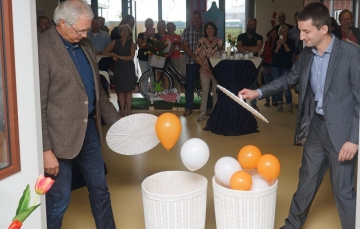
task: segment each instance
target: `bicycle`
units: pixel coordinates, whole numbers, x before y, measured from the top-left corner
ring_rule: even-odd
[[[150,100],[151,97],[156,96],[156,92],[167,90],[171,90],[174,84],[174,80],[177,80],[180,84],[186,88],[186,77],[181,74],[173,65],[169,56],[167,56],[163,68],[155,67],[152,66],[150,70],[146,71],[140,78],[138,82],[139,91],[143,97]],[[195,82],[195,91],[200,98],[202,94],[201,89],[201,83],[199,78]]]

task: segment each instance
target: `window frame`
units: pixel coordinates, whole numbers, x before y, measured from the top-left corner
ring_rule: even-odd
[[[4,120],[5,130],[6,148],[8,155],[8,165],[0,170],[0,180],[20,171],[21,170],[19,141],[18,122],[17,97],[16,90],[16,82],[14,48],[12,10],[11,0],[1,0],[0,25],[1,25],[0,32],[0,43],[2,47],[0,51],[1,59],[1,79],[3,84],[4,102]]]

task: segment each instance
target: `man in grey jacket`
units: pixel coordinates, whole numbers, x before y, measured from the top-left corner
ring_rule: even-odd
[[[62,219],[70,201],[72,174],[72,166],[76,165],[82,174],[88,189],[91,208],[97,228],[110,229],[116,228],[114,221],[109,193],[104,174],[104,166],[101,151],[101,116],[107,124],[112,124],[120,118],[118,113],[100,86],[97,64],[94,51],[90,41],[86,37],[94,15],[89,5],[82,1],[63,1],[56,9],[54,15],[55,25],[39,36],[39,65],[41,104],[44,166],[45,175],[53,177],[55,183],[46,195],[47,227],[53,229],[61,229]]]
[[[330,33],[331,20],[328,9],[322,3],[314,2],[305,6],[298,16],[298,24],[300,31],[300,39],[307,43],[299,58],[290,71],[278,79],[256,90],[243,89],[238,93],[245,99],[249,99],[266,97],[299,83],[299,108],[297,122],[305,116],[312,116],[307,139],[305,143],[302,158],[302,163],[299,173],[299,181],[297,189],[293,197],[288,218],[286,219],[284,228],[301,228],[305,221],[311,204],[327,170],[329,169],[334,196],[343,229],[355,229],[356,193],[354,189],[354,171],[356,163],[356,154],[358,150],[359,117],[360,105],[360,66],[358,62],[360,58],[360,49],[354,45],[341,41]]]

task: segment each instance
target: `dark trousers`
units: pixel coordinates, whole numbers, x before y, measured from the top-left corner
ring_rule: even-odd
[[[58,159],[59,165],[59,176],[53,177],[55,181],[52,187],[46,195],[47,228],[56,229],[60,229],[62,225],[62,220],[70,201],[72,182],[72,170],[73,164],[74,162],[83,176],[89,192],[90,205],[97,229],[112,229],[116,228],[115,226],[109,193],[105,178],[104,169],[104,165],[101,151],[100,140],[96,127],[94,119],[89,119],[83,145],[79,154],[73,159]]]
[[[304,146],[304,150],[302,158],[302,164],[299,173],[299,181],[297,189],[293,197],[288,218],[286,220],[285,229],[301,228],[305,221],[311,204],[320,185],[329,167],[329,169],[333,192],[340,217],[341,223],[343,229],[355,229],[355,223],[356,199],[356,193],[354,189],[354,170],[356,165],[357,157],[349,161],[341,162],[338,161],[338,152],[335,151],[326,127],[325,121],[321,119],[318,115],[314,115],[311,122],[308,136]]]

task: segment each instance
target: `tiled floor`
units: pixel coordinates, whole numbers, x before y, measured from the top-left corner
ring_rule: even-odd
[[[180,158],[180,150],[183,143],[190,138],[197,137],[203,139],[208,145],[210,149],[210,158],[206,165],[196,172],[208,178],[206,229],[216,229],[213,195],[211,180],[214,175],[214,166],[217,160],[224,156],[230,156],[236,158],[240,148],[248,144],[256,145],[265,153],[273,154],[280,160],[281,166],[277,196],[275,223],[275,228],[279,228],[284,224],[284,220],[287,216],[292,196],[296,188],[298,179],[298,172],[302,151],[302,147],[292,145],[296,114],[296,109],[292,115],[285,112],[278,113],[274,107],[263,107],[263,101],[259,101],[258,105],[262,114],[271,122],[267,124],[258,119],[259,133],[233,137],[218,135],[202,130],[207,121],[196,122],[198,111],[187,117],[182,117],[182,110],[170,111],[179,116],[182,126],[182,133],[176,145],[168,152],[160,144],[149,152],[134,156],[126,156],[114,153],[104,143],[103,148],[104,159],[109,171],[107,178],[108,184],[111,194],[112,204],[117,228],[132,229],[145,229],[142,200],[141,183],[146,177],[161,171],[178,170],[187,171]],[[329,177],[327,174],[311,207],[307,221],[303,229],[337,229],[341,228],[330,185]],[[63,229],[90,229],[95,228],[90,209],[86,189],[82,188],[73,192],[71,202],[64,219],[63,224]],[[157,115],[167,111],[152,110],[148,111],[134,109],[132,113],[147,112]],[[103,136],[106,136],[108,127],[103,127]],[[115,101],[114,94],[110,100]]]

